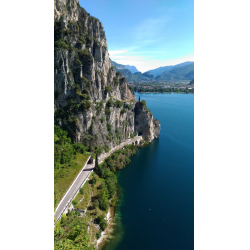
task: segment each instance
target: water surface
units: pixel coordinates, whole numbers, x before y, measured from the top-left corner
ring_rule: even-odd
[[[110,250],[137,250],[141,249],[148,250],[160,249],[173,250],[190,250],[194,249],[194,94],[178,94],[174,93],[156,94],[140,94],[136,93],[137,99],[145,100],[155,119],[159,119],[161,123],[161,133],[159,139],[154,140],[148,147],[139,149],[136,154],[131,159],[131,163],[124,169],[118,173],[118,179],[121,190],[121,201],[117,211],[119,215],[117,218],[118,224],[116,228],[116,235],[117,241],[111,241],[103,248]]]

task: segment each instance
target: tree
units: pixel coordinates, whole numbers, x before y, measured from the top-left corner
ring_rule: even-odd
[[[98,157],[96,152],[95,163],[95,168],[98,169],[99,168],[98,161]]]
[[[99,205],[99,204],[98,200],[97,200],[93,202],[93,207],[94,209],[98,207]]]

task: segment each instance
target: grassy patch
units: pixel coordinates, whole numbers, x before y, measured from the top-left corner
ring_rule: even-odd
[[[55,174],[58,177],[55,179],[54,188],[54,198],[55,202],[54,207],[56,208],[63,196],[67,191],[70,186],[73,182],[85,164],[89,156],[81,154],[77,154],[73,160],[66,164],[60,164],[59,168]]]

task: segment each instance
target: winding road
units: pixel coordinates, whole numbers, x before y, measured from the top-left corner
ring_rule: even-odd
[[[58,205],[55,211],[54,216],[56,219],[56,221],[59,220],[61,216],[71,202],[72,199],[79,190],[83,183],[85,182],[95,166],[95,162],[92,163],[94,164],[85,164],[85,165],[78,175],[75,180],[66,193]],[[115,147],[107,153],[103,154],[102,153],[98,159],[99,164],[103,162],[106,158],[116,151],[122,148],[127,145],[134,143],[137,141],[138,143],[142,138],[142,136],[136,136],[135,138],[129,139],[126,140],[119,145]]]

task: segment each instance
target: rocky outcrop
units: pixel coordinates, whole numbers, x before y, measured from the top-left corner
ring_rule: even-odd
[[[146,106],[141,102],[137,102],[134,109],[135,113],[135,129],[138,133],[138,135],[141,135],[145,141],[150,142],[154,139],[154,131],[153,116],[151,112],[147,110]]]
[[[136,103],[136,98],[127,84],[127,80],[121,73],[116,71],[112,65],[109,57],[107,41],[102,23],[97,18],[93,17],[82,8],[80,6],[78,0],[54,0],[54,34],[55,39],[54,48],[54,85],[55,107],[55,123],[59,125],[69,132],[69,136],[75,141],[87,145],[100,146],[107,150],[117,145],[122,141],[142,131],[144,140],[151,142],[155,136],[153,120],[153,116],[140,106],[142,105]],[[138,115],[135,114],[138,109]]]
[[[154,126],[154,134],[155,138],[158,138],[160,135],[160,130],[161,126],[160,123],[158,119],[154,119],[156,120],[153,120]]]

